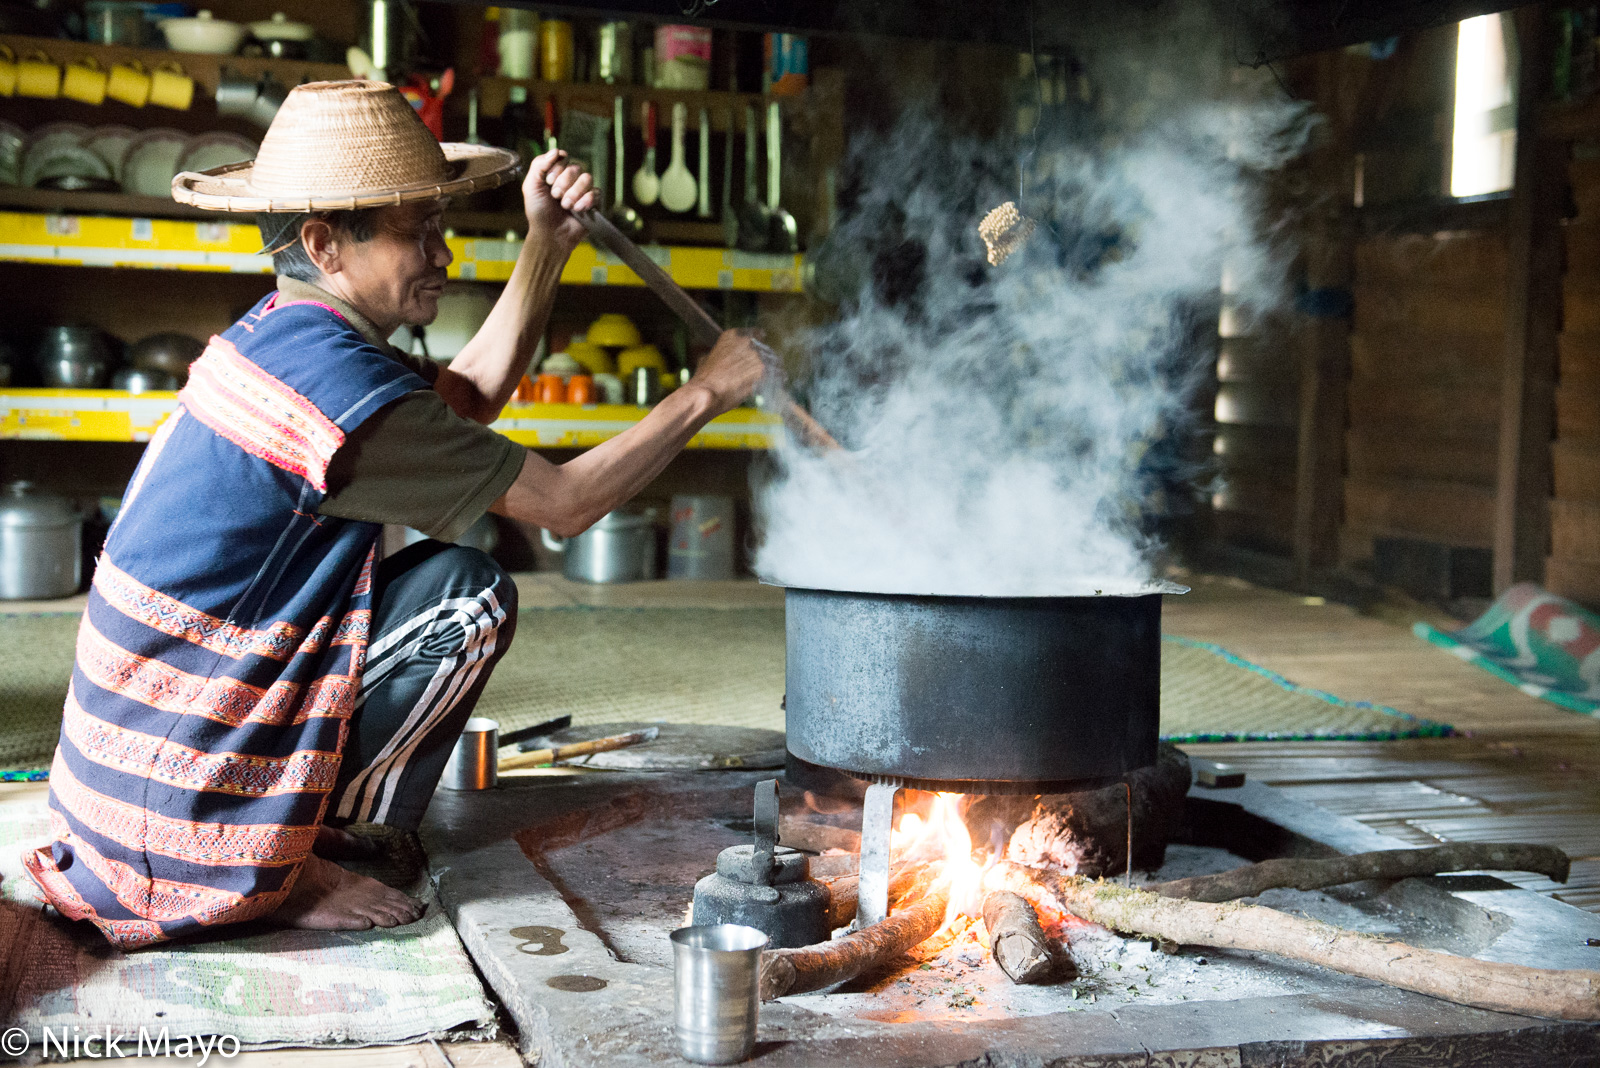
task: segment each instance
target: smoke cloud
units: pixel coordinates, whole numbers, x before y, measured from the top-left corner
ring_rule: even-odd
[[[753,562],[758,575],[775,584],[873,592],[1009,596],[1127,593],[1153,587],[1151,520],[1174,506],[1174,490],[1195,473],[1182,454],[1192,388],[1210,371],[1220,288],[1241,313],[1267,310],[1283,297],[1285,258],[1264,229],[1259,177],[1301,150],[1312,123],[1304,106],[1268,97],[1197,100],[1169,87],[1138,129],[1087,133],[1048,108],[1041,136],[984,141],[951,133],[926,110],[911,111],[888,133],[854,142],[847,168],[857,194],[829,237],[830,273],[848,290],[838,318],[802,337],[813,367],[808,399],[816,415],[847,446],[843,454],[814,451],[791,442],[779,447],[771,477],[756,489],[760,539]],[[987,209],[1018,197],[1018,161],[1028,178],[1019,207],[1044,223],[1018,254],[997,268],[987,267],[975,224]]]

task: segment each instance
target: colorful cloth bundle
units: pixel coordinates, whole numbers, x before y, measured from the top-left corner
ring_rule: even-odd
[[[1583,714],[1600,715],[1600,616],[1533,583],[1522,583],[1509,588],[1481,617],[1463,629],[1446,633],[1420,621],[1413,626],[1414,634],[1502,678],[1528,694]]]

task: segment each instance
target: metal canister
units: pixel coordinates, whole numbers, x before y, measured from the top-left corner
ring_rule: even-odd
[[[543,80],[549,82],[570,82],[573,77],[575,54],[572,22],[563,20],[547,19],[539,23],[539,43],[540,72]]]
[[[627,84],[633,82],[633,28],[631,23],[623,21],[615,21],[602,24],[599,29],[595,76],[598,80],[607,84]]]
[[[635,368],[626,383],[629,402],[641,407],[653,406],[661,400],[662,392],[659,370],[651,366],[641,366]]]
[[[38,489],[26,480],[9,483],[0,499],[0,600],[50,599],[70,596],[78,590],[82,575],[82,515],[68,499]]]
[[[497,782],[498,723],[494,720],[482,717],[469,717],[444,768],[440,784],[447,789],[466,791],[493,789]]]
[[[669,543],[667,578],[672,579],[728,580],[734,578],[734,553],[735,507],[732,497],[713,495],[675,495],[671,503],[671,530]]]

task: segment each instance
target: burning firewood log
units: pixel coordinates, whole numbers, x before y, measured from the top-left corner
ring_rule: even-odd
[[[1047,890],[1067,912],[1120,933],[1178,944],[1271,953],[1476,1008],[1563,1020],[1600,1021],[1600,972],[1544,969],[1466,958],[1409,945],[1390,938],[1359,933],[1263,907],[1184,900],[1068,874],[1060,869],[1030,868],[1003,861],[990,871],[988,885],[1021,888],[1031,885]]]
[[[1292,858],[1274,859],[1223,873],[1174,880],[1145,887],[1159,896],[1214,903],[1255,896],[1273,887],[1312,890],[1365,880],[1391,880],[1453,872],[1483,870],[1536,872],[1560,883],[1566,883],[1571,865],[1566,853],[1554,847],[1522,844],[1458,843],[1433,847],[1379,851],[1322,859]]]
[[[1095,790],[1033,797],[992,795],[976,797],[962,814],[975,840],[982,842],[1002,834],[1007,841],[1005,857],[1027,865],[1051,864],[1091,877],[1119,874],[1128,868],[1129,799],[1132,795],[1132,841],[1133,867],[1145,871],[1161,867],[1167,846],[1180,829],[1191,776],[1188,758],[1174,746],[1162,744],[1156,765],[1132,772],[1126,781]]]
[[[1013,982],[1024,985],[1044,984],[1059,975],[1057,956],[1042,928],[1032,904],[1014,892],[998,890],[989,892],[982,901],[982,918],[989,937],[991,952],[996,963]]]
[[[849,925],[856,918],[859,883],[859,875],[847,875],[836,878],[823,880],[830,891],[828,922],[831,930]],[[926,886],[930,871],[928,864],[910,864],[896,867],[891,873],[889,889],[889,902],[893,905],[905,899]]]
[[[924,896],[880,922],[831,942],[797,949],[768,950],[761,957],[760,996],[763,1001],[826,988],[887,964],[934,935],[942,927],[949,898],[948,888],[944,883],[935,883]]]

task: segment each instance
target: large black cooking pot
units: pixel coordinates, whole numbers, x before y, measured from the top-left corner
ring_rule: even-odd
[[[863,777],[898,780],[905,785],[965,792],[1056,792],[1111,780],[1155,762],[1159,723],[1161,592],[1116,596],[1016,597],[925,596],[787,589],[787,749],[799,760]]]

